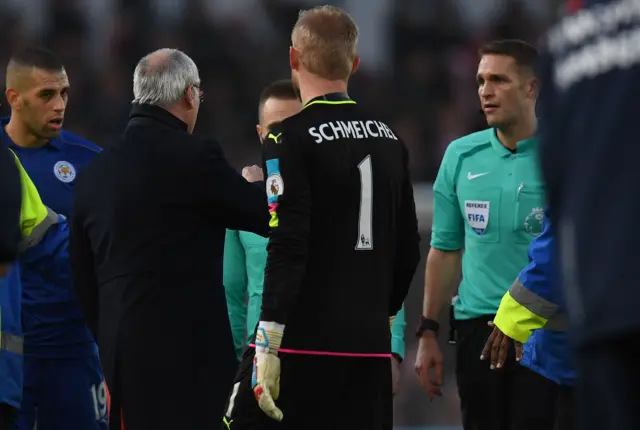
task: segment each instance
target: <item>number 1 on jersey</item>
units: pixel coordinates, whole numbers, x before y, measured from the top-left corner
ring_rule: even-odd
[[[373,250],[372,233],[372,167],[370,155],[367,155],[358,165],[361,185],[360,198],[358,236],[355,248],[357,250]]]

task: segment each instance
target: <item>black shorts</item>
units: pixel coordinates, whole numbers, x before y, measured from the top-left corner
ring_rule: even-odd
[[[258,407],[251,385],[254,351],[251,347],[245,354],[239,368],[225,412],[225,417],[221,429],[226,430],[285,430],[343,429],[356,428],[360,430],[392,430],[393,414],[390,359],[378,358],[360,358],[288,354],[280,353],[281,365],[280,398],[275,403],[283,411],[284,417],[281,423],[270,418]]]

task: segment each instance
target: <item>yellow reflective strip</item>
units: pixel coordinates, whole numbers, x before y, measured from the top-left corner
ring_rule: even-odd
[[[23,338],[18,336],[9,334],[4,332],[0,332],[0,349],[14,354],[21,355],[23,354],[23,348],[24,342]]]
[[[512,297],[521,305],[525,307],[535,314],[547,319],[551,318],[555,314],[557,313],[558,307],[555,303],[545,299],[523,285],[519,279],[516,279],[509,291]]]
[[[356,102],[352,100],[333,101],[325,100],[316,100],[308,103],[303,107],[303,109],[307,108],[309,106],[316,104],[341,105],[344,104],[356,104]]]
[[[47,232],[50,227],[58,223],[59,215],[51,209],[47,208],[47,214],[46,218],[32,229],[31,234],[27,236],[23,235],[23,237],[19,244],[19,252],[23,252],[30,248],[35,246],[43,239]]]
[[[507,336],[524,344],[529,338],[533,331],[544,327],[548,320],[533,313],[528,309],[520,304],[512,297],[509,291],[502,298],[498,311],[494,320],[495,325]]]
[[[269,226],[272,228],[277,228],[279,225],[279,220],[278,215],[276,211],[272,211],[271,213],[270,211],[271,218],[269,222]]]
[[[47,217],[48,211],[46,207],[43,203],[35,186],[25,170],[16,154],[12,151],[20,174],[22,190],[22,198],[20,222],[23,236],[29,236],[35,227],[43,221]]]

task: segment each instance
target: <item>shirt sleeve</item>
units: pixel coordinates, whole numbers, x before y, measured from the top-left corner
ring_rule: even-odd
[[[444,156],[435,182],[433,187],[434,197],[432,229],[431,246],[433,248],[445,251],[455,251],[464,248],[464,220],[460,210],[456,188],[456,180],[455,176],[458,162],[458,155],[454,145],[449,145]]]
[[[2,185],[0,188],[0,263],[6,263],[14,261],[17,257],[18,253],[18,246],[20,239],[20,215],[22,195],[22,190],[20,180],[20,175],[12,154],[6,148],[0,148],[0,182]]]
[[[303,142],[298,140],[284,129],[284,123],[273,129],[264,144],[264,151],[267,176],[266,184],[270,216],[271,235],[269,242],[263,294],[262,321],[286,324],[289,312],[296,299],[301,287],[307,264],[311,209],[310,188],[303,155]]]
[[[558,283],[555,277],[554,258],[554,237],[550,221],[546,217],[542,233],[531,242],[529,249],[530,263],[525,267],[509,290],[503,297],[494,322],[503,333],[512,338],[521,342],[526,342],[534,330],[543,328],[556,329],[566,329],[564,317],[558,312],[560,306],[556,303]]]
[[[246,293],[247,295],[247,280],[245,268],[246,262],[244,250],[241,244],[239,237],[240,232],[233,230],[227,230],[225,238],[223,266],[223,283],[226,295],[228,312],[233,339],[236,355],[239,361],[241,359],[244,343],[247,314]]]
[[[269,229],[267,209],[263,183],[250,183],[231,167],[225,157],[219,144],[214,141],[208,141],[201,146],[193,166],[194,185],[192,189],[203,203],[207,212],[207,219],[220,223],[229,229],[249,231],[267,237]]]
[[[391,329],[391,349],[392,353],[398,355],[402,359],[404,359],[405,353],[405,342],[404,338],[406,325],[404,305],[397,314]]]
[[[252,233],[246,232],[240,232],[239,236],[246,258],[246,271],[247,283],[248,305],[246,323],[247,332],[249,341],[253,341],[253,336],[260,317],[260,313],[262,306],[265,270],[267,258],[267,249],[268,239]]]
[[[393,289],[390,298],[389,316],[395,316],[401,308],[409,289],[420,259],[420,251],[419,247],[420,239],[413,190],[408,163],[408,151],[403,147],[403,173],[404,179],[401,192],[401,200],[399,208],[396,231],[397,236],[396,251],[394,262],[394,268]]]

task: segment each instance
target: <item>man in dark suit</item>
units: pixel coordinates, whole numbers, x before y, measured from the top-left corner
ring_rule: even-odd
[[[239,229],[267,236],[269,218],[264,185],[248,183],[262,180],[262,172],[258,167],[244,168],[245,180],[229,166],[217,142],[191,136],[203,96],[197,67],[189,57],[177,50],[162,49],[142,58],[134,73],[134,105],[124,134],[81,172],[76,183],[70,250],[74,280],[90,328],[96,337],[111,399],[111,428],[117,428],[121,413],[126,430],[188,429],[195,430],[208,428],[222,416],[225,400],[232,383],[236,364],[222,281],[222,264],[225,229]]]

